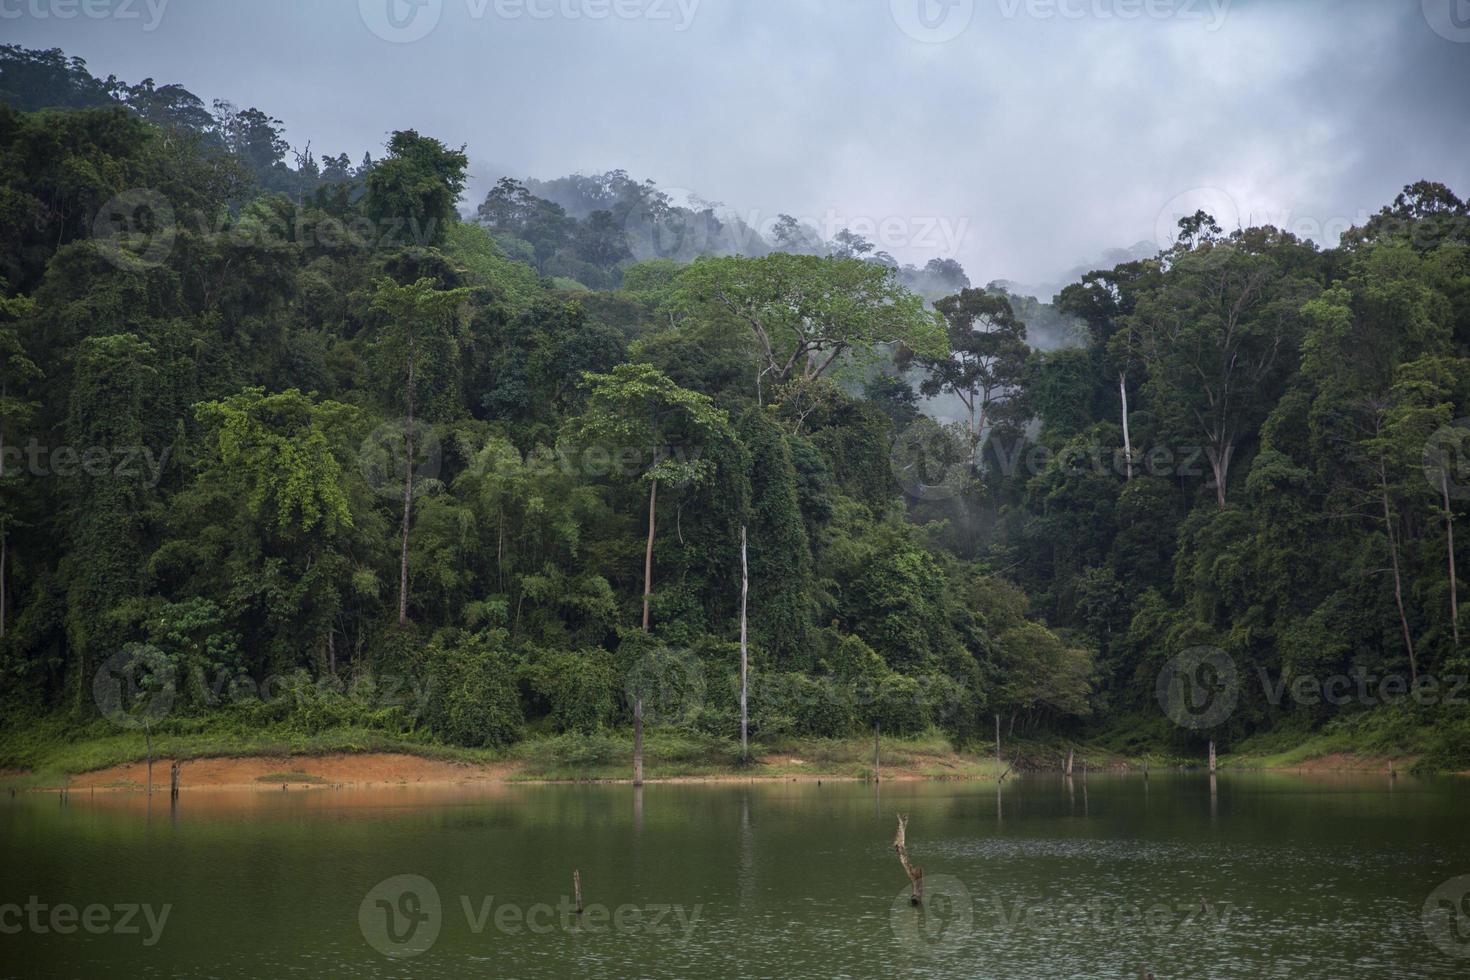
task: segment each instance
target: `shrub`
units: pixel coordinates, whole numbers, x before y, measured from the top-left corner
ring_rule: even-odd
[[[895,673],[890,673],[879,680],[873,688],[873,699],[868,720],[880,726],[883,732],[896,735],[916,734],[925,730],[929,724],[929,715],[920,683],[913,678]]]
[[[435,735],[454,744],[473,747],[507,745],[519,738],[524,719],[517,683],[518,662],[504,647],[505,637],[503,631],[487,631],[474,634],[456,628],[436,632],[425,653],[425,674],[429,688],[424,704],[424,722]]]
[[[537,649],[531,651],[522,675],[526,684],[553,727],[560,732],[595,732],[612,721],[617,711],[620,691],[612,656],[601,648],[578,651]]]

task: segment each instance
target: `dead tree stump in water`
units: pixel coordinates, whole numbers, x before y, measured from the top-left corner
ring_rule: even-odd
[[[880,727],[875,724],[874,741],[874,778],[875,782],[881,782],[880,745]]]
[[[575,903],[576,913],[579,915],[583,914],[584,909],[582,896],[580,874],[579,870],[574,870],[573,877]]]
[[[171,762],[170,777],[170,797],[173,802],[178,800],[180,788],[180,763],[177,759]]]
[[[1217,770],[1215,743],[1210,739],[1208,749],[1208,759],[1209,771],[1214,774]]]
[[[922,904],[923,898],[923,872],[921,868],[914,867],[908,858],[905,841],[907,817],[900,814],[897,818],[897,828],[894,843],[894,847],[905,872],[911,882],[911,904],[917,906]]]

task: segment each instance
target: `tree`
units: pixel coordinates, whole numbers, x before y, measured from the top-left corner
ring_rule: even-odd
[[[752,408],[739,421],[738,432],[750,453],[751,468],[750,565],[754,580],[752,599],[756,615],[756,634],[762,649],[780,661],[793,664],[806,652],[811,624],[812,577],[810,548],[798,504],[797,479],[787,439],[767,409]]]
[[[78,697],[84,691],[96,662],[122,648],[122,632],[113,614],[124,600],[137,594],[140,583],[146,476],[137,470],[118,475],[110,465],[101,471],[82,469],[70,496],[68,572],[67,634],[74,654]],[[148,398],[156,383],[156,350],[131,333],[87,338],[79,348],[66,431],[70,444],[92,453],[147,445]]]
[[[906,350],[899,357],[900,366],[921,365],[928,373],[920,385],[921,394],[931,398],[946,392],[956,396],[966,408],[972,464],[977,457],[988,426],[1023,423],[1025,414],[1021,382],[1029,351],[1026,341],[1026,328],[1013,311],[1007,296],[980,289],[965,289],[934,304],[945,320],[949,351],[944,357],[929,357]]]
[[[728,419],[706,395],[683,389],[648,364],[623,364],[606,375],[587,374],[584,378],[589,390],[587,411],[572,423],[573,439],[581,445],[600,445],[605,448],[649,453],[653,462],[641,476],[648,485],[648,520],[644,559],[641,629],[649,633],[659,483],[683,487],[709,478],[713,465],[699,458],[687,458],[688,453],[713,440],[728,437]],[[635,785],[642,784],[642,738],[643,706],[641,696],[634,703],[635,741]],[[685,451],[685,458],[670,457],[667,447],[671,444]]]
[[[414,245],[434,245],[443,241],[448,225],[457,219],[456,203],[464,187],[468,159],[463,150],[451,150],[438,140],[420,135],[413,130],[395,131],[388,144],[389,155],[374,165],[364,178],[367,188],[366,211],[375,224],[378,238],[386,242],[398,241],[401,233],[411,234]]]
[[[608,374],[586,374],[583,379],[589,391],[586,412],[571,422],[572,439],[581,446],[598,445],[611,451],[624,450],[647,454],[652,463],[640,476],[648,486],[648,529],[645,552],[642,618],[642,630],[649,631],[653,552],[659,483],[677,487],[695,485],[711,476],[712,464],[697,457],[702,445],[728,436],[728,417],[705,395],[681,388],[649,364],[622,364]],[[680,451],[671,456],[670,446]]]
[[[0,297],[0,350],[0,491],[9,491],[6,485],[5,456],[7,429],[12,426],[25,428],[30,422],[40,404],[25,398],[28,387],[41,377],[41,371],[30,358],[20,340],[15,320],[29,311],[32,304],[24,298]],[[7,569],[9,545],[9,526],[14,518],[13,506],[6,492],[0,499],[0,639],[5,636],[8,618]]]
[[[343,580],[351,568],[345,556],[345,533],[354,523],[335,436],[354,425],[359,412],[335,401],[320,403],[294,389],[271,396],[254,387],[222,401],[202,403],[195,412],[213,433],[209,469],[198,478],[201,483],[215,482],[230,498],[241,502],[271,547],[268,552],[290,562],[301,589],[301,610],[315,635],[322,637],[329,671],[336,672],[335,620],[341,608]]]
[[[380,382],[390,390],[397,390],[401,378],[405,418],[398,624],[407,625],[408,617],[410,528],[414,489],[414,448],[416,412],[422,406],[431,417],[450,401],[458,383],[460,334],[467,289],[436,290],[434,279],[424,278],[403,287],[386,278],[375,281],[372,307],[382,320],[374,345]]]
[[[1201,437],[1213,474],[1217,507],[1225,508],[1230,464],[1241,440],[1253,432],[1279,394],[1279,386],[1290,373],[1301,329],[1300,306],[1311,296],[1311,285],[1286,273],[1268,249],[1253,248],[1237,233],[1228,243],[1206,240],[1192,251],[1181,251],[1170,263],[1160,289],[1140,297],[1116,341],[1118,357],[1137,357],[1148,371],[1146,385],[1167,429],[1180,440],[1192,433]],[[1285,250],[1296,243],[1290,235],[1278,235],[1268,244]]]
[[[881,344],[901,344],[921,356],[942,357],[946,349],[943,320],[924,309],[922,300],[899,285],[891,269],[858,260],[775,253],[763,258],[726,257],[697,259],[682,275],[679,303],[684,311],[729,320],[751,330],[757,342],[756,391],[759,402],[766,385],[779,386],[793,381],[810,382],[820,378],[845,353],[868,353]]]

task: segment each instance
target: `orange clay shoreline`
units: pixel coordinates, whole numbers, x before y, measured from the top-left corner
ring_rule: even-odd
[[[180,782],[181,790],[290,790],[393,786],[445,787],[544,781],[522,775],[523,765],[515,761],[479,763],[434,759],[402,753],[335,753],[319,755],[226,756],[189,759],[181,763]],[[822,772],[815,765],[810,772],[802,772],[803,760],[782,754],[757,761],[755,772],[649,779],[648,783],[701,783],[775,781],[856,781],[855,775]],[[146,789],[148,774],[147,762],[138,761],[77,774],[33,789],[51,792],[64,786],[70,790],[137,792]],[[1312,773],[1386,771],[1389,760],[1338,753],[1308,760],[1274,771]],[[882,774],[884,781],[988,777],[944,776],[908,768],[884,766]],[[155,792],[168,789],[171,759],[154,759],[152,781]],[[1135,767],[1111,767],[1094,773],[1137,771]],[[1413,758],[1394,760],[1398,770],[1406,771]],[[766,765],[777,767],[778,771],[759,772]],[[615,783],[629,780],[592,780]]]

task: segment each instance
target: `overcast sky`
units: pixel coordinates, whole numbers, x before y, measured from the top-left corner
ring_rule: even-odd
[[[1429,177],[1470,195],[1470,19],[1461,0],[559,0],[0,0],[0,38],[31,47],[58,47],[86,59],[94,75],[179,82],[204,98],[257,106],[286,121],[290,142],[323,153],[379,151],[390,130],[409,127],[468,148],[476,201],[499,174],[547,177],[617,168],[722,202],[756,225],[793,212],[830,233],[850,224],[904,261],[956,256],[976,281],[1048,282],[1112,248],[1154,239],[1181,214],[1203,205],[1228,225],[1269,221],[1323,241],[1389,201],[1403,184]]]

